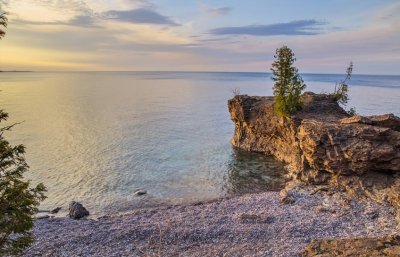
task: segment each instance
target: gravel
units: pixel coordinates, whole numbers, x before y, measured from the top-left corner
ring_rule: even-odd
[[[288,204],[281,203],[279,192],[268,192],[221,199],[212,202],[178,206],[164,206],[153,208],[136,210],[131,213],[117,216],[106,216],[94,220],[90,219],[76,220],[65,218],[52,218],[36,220],[34,232],[36,239],[35,243],[23,256],[144,256],[222,256],[299,256],[307,244],[313,239],[387,236],[400,231],[400,227],[395,217],[397,212],[392,207],[365,200],[353,199],[340,192],[326,192],[303,186],[290,193],[295,202]]]

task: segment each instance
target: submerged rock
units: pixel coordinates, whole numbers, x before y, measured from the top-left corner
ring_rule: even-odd
[[[36,219],[38,220],[43,219],[47,219],[51,217],[48,215],[39,215],[41,216],[37,216]]]
[[[69,205],[69,217],[75,219],[79,219],[89,215],[89,212],[85,207],[84,208],[82,204],[78,202],[72,201]]]
[[[63,208],[61,207],[57,207],[49,212],[52,214],[56,214]]]
[[[141,196],[147,194],[147,191],[145,190],[138,190],[133,194],[136,196]]]
[[[388,202],[400,208],[400,119],[392,114],[379,115],[366,117],[358,116],[350,117],[329,95],[307,92],[301,96],[305,107],[290,117],[280,118],[275,114],[273,106],[274,102],[273,97],[253,97],[245,95],[236,96],[228,102],[231,118],[235,125],[235,132],[231,142],[235,146],[245,150],[271,154],[288,165],[286,167],[291,177],[314,184],[328,184],[341,187],[353,195],[364,195],[381,202]]]

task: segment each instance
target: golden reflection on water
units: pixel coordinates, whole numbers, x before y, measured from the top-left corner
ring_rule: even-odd
[[[271,94],[272,83],[267,79],[255,79],[238,77],[223,79],[216,75],[193,74],[188,77],[181,74],[112,72],[101,73],[93,72],[72,73],[0,73],[0,106],[10,114],[10,123],[25,121],[5,136],[14,144],[22,143],[27,146],[27,158],[32,170],[26,174],[34,183],[43,182],[49,188],[48,198],[41,207],[47,209],[65,205],[72,200],[82,201],[95,214],[128,210],[136,207],[168,202],[176,203],[197,200],[205,200],[229,194],[245,193],[279,188],[282,181],[282,167],[276,162],[263,156],[243,153],[232,150],[229,141],[234,129],[226,105],[226,100],[232,97],[232,90],[240,86],[242,93],[257,95]],[[373,113],[385,110],[399,110],[400,90],[391,88],[351,87],[349,107],[355,106],[360,113]],[[321,83],[308,83],[308,90],[319,92],[332,90],[334,85]],[[133,193],[140,188],[146,189],[149,194],[138,199]]]
[[[26,176],[35,183],[44,182],[49,189],[48,198],[43,204],[42,208],[52,208],[56,206],[64,206],[71,200],[83,201],[94,213],[101,213],[105,210],[112,209],[123,210],[132,207],[165,201],[178,202],[214,198],[224,194],[224,177],[229,170],[229,163],[232,157],[229,142],[232,127],[226,108],[226,100],[232,96],[229,88],[217,88],[218,83],[208,81],[198,84],[194,81],[183,79],[137,77],[124,73],[9,73],[1,75],[0,87],[2,91],[0,105],[10,113],[10,122],[23,121],[8,137],[13,144],[22,143],[27,146],[27,158],[32,170]],[[140,188],[148,189],[147,203],[134,197],[133,193]],[[209,92],[216,92],[217,97]]]

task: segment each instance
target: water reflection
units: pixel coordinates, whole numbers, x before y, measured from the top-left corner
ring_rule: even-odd
[[[233,150],[229,142],[235,127],[229,117],[226,103],[232,96],[233,88],[241,88],[242,93],[250,95],[272,95],[272,81],[262,74],[218,73],[157,73],[113,72],[47,73],[35,72],[31,73],[0,73],[0,107],[10,113],[10,123],[26,121],[5,136],[14,144],[24,144],[27,148],[27,160],[31,168],[25,177],[35,183],[43,182],[48,188],[48,197],[42,204],[41,208],[46,209],[67,205],[70,200],[80,200],[92,213],[117,212],[154,204],[209,200],[230,194],[237,194],[270,190],[279,190],[283,180],[281,176],[282,165],[271,158],[263,155]],[[393,112],[399,116],[400,104],[400,88],[354,87],[350,91],[349,107],[354,106],[362,114]],[[307,81],[308,89],[317,92],[332,92],[334,84],[323,82],[318,76],[315,81]],[[148,194],[142,198],[135,197],[134,192],[140,188],[147,190]]]
[[[282,163],[274,159],[273,157],[258,153],[247,152],[233,147],[232,155],[232,159],[228,166],[228,172],[226,180],[225,189],[228,194],[241,194],[268,191],[278,191],[282,189],[285,183],[284,174],[284,167]]]

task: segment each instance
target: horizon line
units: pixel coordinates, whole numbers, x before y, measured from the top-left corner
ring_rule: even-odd
[[[172,72],[181,73],[260,73],[271,74],[271,72],[259,71],[197,71],[185,71],[163,70],[0,70],[0,74],[3,72],[8,73],[12,73],[35,72],[54,72],[54,73],[58,72],[62,73],[75,72],[155,72],[174,73]],[[346,72],[340,73],[330,73],[310,72],[299,72],[299,74],[325,75],[342,75]],[[354,73],[351,75],[362,75],[385,76],[400,76],[400,74],[376,74],[358,73]]]

